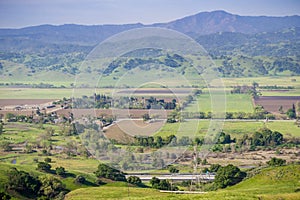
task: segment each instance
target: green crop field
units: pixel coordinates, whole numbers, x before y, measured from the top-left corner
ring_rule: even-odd
[[[266,127],[274,131],[278,131],[287,137],[293,136],[300,137],[300,128],[292,121],[269,121],[267,124],[263,121],[256,121],[225,121],[223,125],[223,131],[232,135],[235,137],[239,137],[245,134],[253,133],[261,128]],[[166,124],[156,133],[156,135],[165,136],[173,134],[177,136],[177,137],[188,136],[192,137],[196,136],[200,136],[206,134],[210,121],[208,120],[191,120],[184,122],[180,123]]]
[[[270,86],[274,85],[281,86],[293,86],[296,88],[300,88],[300,76],[272,76],[268,77],[254,77],[234,78],[223,78],[224,83],[226,86],[227,87],[239,85],[241,86],[244,85],[252,85],[253,82],[257,82],[259,85],[264,86]],[[292,81],[292,79],[294,79],[297,81]]]
[[[225,100],[226,102],[226,111],[229,112],[247,112],[252,113],[253,111],[253,106],[251,98],[253,98],[249,95],[245,94],[235,94],[225,93],[225,95],[219,94],[215,94],[212,96],[208,94],[203,94],[197,97],[197,100],[191,103],[184,111],[191,112],[208,112],[212,110],[211,105],[212,98],[216,99],[216,101],[221,101]]]
[[[6,88],[0,87],[0,99],[61,99],[64,97],[69,98],[73,96],[77,97],[81,97],[82,95],[86,95],[90,96],[94,94],[95,90],[94,88],[77,88],[73,90],[73,88],[20,88]],[[100,89],[96,89],[96,92],[99,93],[103,94],[107,94],[112,91],[111,90],[111,89],[102,88]]]

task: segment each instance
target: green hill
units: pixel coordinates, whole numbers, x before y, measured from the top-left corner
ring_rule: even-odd
[[[288,199],[295,200],[300,198],[300,165],[291,165],[287,166],[264,169],[254,176],[246,180],[235,186],[214,192],[210,192],[203,194],[171,194],[161,193],[157,190],[141,188],[127,187],[126,184],[114,183],[95,188],[95,187],[79,189],[73,191],[66,195],[67,200],[87,199],[148,199],[146,200],[155,199],[187,199],[191,200],[196,199],[209,199],[215,200],[223,199],[234,200],[270,199]]]

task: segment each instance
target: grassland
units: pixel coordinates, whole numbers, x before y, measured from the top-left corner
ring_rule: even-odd
[[[40,136],[44,133],[45,133],[47,128],[50,127],[55,130],[55,135],[51,137],[51,143],[54,145],[64,145],[67,141],[71,140],[75,141],[79,141],[79,138],[74,136],[64,136],[60,134],[60,127],[58,126],[46,124],[42,125],[38,124],[30,124],[14,122],[15,123],[10,123],[6,124],[4,128],[4,132],[0,135],[0,141],[7,141],[11,143],[18,144],[24,143],[27,142],[31,143],[35,143],[40,140]]]
[[[300,186],[299,180],[300,176],[300,165],[294,165],[281,167],[263,169],[261,172],[253,177],[246,180],[235,186],[213,192],[210,192],[202,194],[172,194],[160,193],[159,191],[150,189],[128,187],[124,184],[114,184],[106,185],[101,187],[80,189],[73,191],[66,196],[66,200],[86,199],[87,196],[90,199],[144,199],[148,200],[157,199],[180,199],[184,200],[203,199],[220,200],[218,199],[238,200],[243,199],[247,200],[262,199],[286,199],[295,200],[300,198],[300,192],[295,192]]]

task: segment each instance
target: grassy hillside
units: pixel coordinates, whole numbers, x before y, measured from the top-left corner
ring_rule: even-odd
[[[148,199],[146,200],[155,199],[184,199],[188,200],[199,199],[218,199],[238,200],[243,199],[247,200],[258,199],[286,199],[295,200],[300,198],[300,192],[294,192],[299,190],[300,186],[299,180],[300,178],[300,165],[291,165],[282,167],[268,168],[263,170],[258,174],[253,177],[246,180],[235,186],[225,189],[203,194],[169,194],[161,193],[157,190],[140,188],[127,187],[126,184],[110,184],[100,187],[85,188],[76,190],[69,193],[66,198],[67,200],[88,199],[99,199]]]

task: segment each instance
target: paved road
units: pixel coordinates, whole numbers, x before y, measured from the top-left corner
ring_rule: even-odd
[[[190,174],[172,174],[174,175],[169,174],[153,175],[152,175],[134,174],[134,176],[138,176],[142,181],[147,181],[151,180],[154,176],[162,180],[163,179],[174,180],[178,181],[189,180],[203,180],[212,181],[215,179],[215,175],[213,174],[200,174],[196,175]],[[130,175],[126,175],[126,178],[133,175],[133,174]]]

